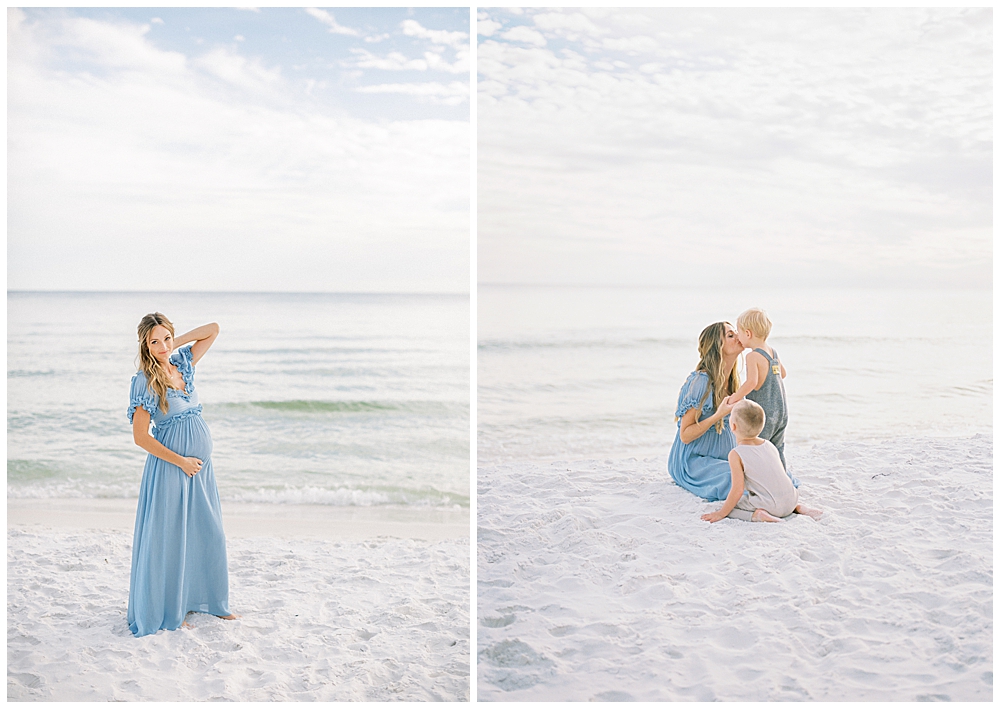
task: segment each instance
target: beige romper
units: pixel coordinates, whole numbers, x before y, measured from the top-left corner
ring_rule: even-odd
[[[759,445],[737,445],[734,449],[741,458],[744,470],[746,494],[738,501],[734,509],[728,516],[749,521],[754,510],[760,508],[777,517],[785,517],[793,512],[798,503],[797,492],[783,466],[778,451],[770,441],[765,441]]]

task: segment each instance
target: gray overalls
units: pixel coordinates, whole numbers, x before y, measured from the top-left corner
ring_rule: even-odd
[[[762,348],[757,348],[753,351],[759,353],[767,359],[769,364],[768,372],[763,383],[759,389],[749,392],[745,397],[762,406],[766,417],[764,427],[758,437],[770,441],[778,451],[783,466],[787,470],[784,454],[784,435],[788,420],[786,400],[781,373],[781,366],[775,349],[773,358]]]

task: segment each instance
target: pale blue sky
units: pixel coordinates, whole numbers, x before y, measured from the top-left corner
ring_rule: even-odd
[[[721,280],[779,285],[929,285],[989,287],[992,281],[992,15],[991,9],[590,9],[480,9],[478,25],[478,249],[480,282],[709,286]]]
[[[468,120],[468,9],[451,8],[317,8],[311,9],[267,8],[244,10],[229,8],[83,8],[71,10],[25,9],[29,21],[49,22],[69,16],[111,23],[125,21],[148,27],[143,38],[158,50],[180,53],[191,59],[220,50],[259,63],[261,71],[278,73],[305,94],[363,117],[449,118]],[[102,72],[107,69],[72,45],[56,45],[53,68]],[[404,93],[404,85],[424,87],[425,93]],[[437,32],[440,44],[427,41]]]
[[[8,9],[8,288],[17,289],[281,290],[467,292],[469,285],[469,16],[467,8],[302,9],[234,9]]]

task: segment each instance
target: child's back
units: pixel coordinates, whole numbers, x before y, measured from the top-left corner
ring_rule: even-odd
[[[741,459],[744,471],[746,495],[737,503],[736,508],[749,511],[761,509],[777,517],[783,517],[792,513],[798,504],[798,494],[785,470],[777,450],[770,441],[762,440],[758,445],[748,444],[737,445],[734,449]]]

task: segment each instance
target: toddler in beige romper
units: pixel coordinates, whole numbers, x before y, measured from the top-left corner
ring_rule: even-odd
[[[764,425],[765,419],[764,411],[757,403],[745,399],[735,405],[730,415],[730,424],[738,443],[729,454],[732,482],[730,492],[720,509],[702,516],[705,521],[715,522],[727,517],[751,521],[779,522],[781,518],[795,513],[806,514],[818,520],[822,512],[806,507],[798,503],[798,493],[785,469],[777,449],[771,442],[757,437]]]
[[[782,464],[778,450],[769,440],[757,439],[762,443],[737,445],[733,449],[739,456],[742,463],[746,493],[736,502],[735,507],[729,512],[728,517],[750,521],[754,512],[760,509],[775,517],[784,517],[793,513],[798,503],[798,492],[792,483]]]

